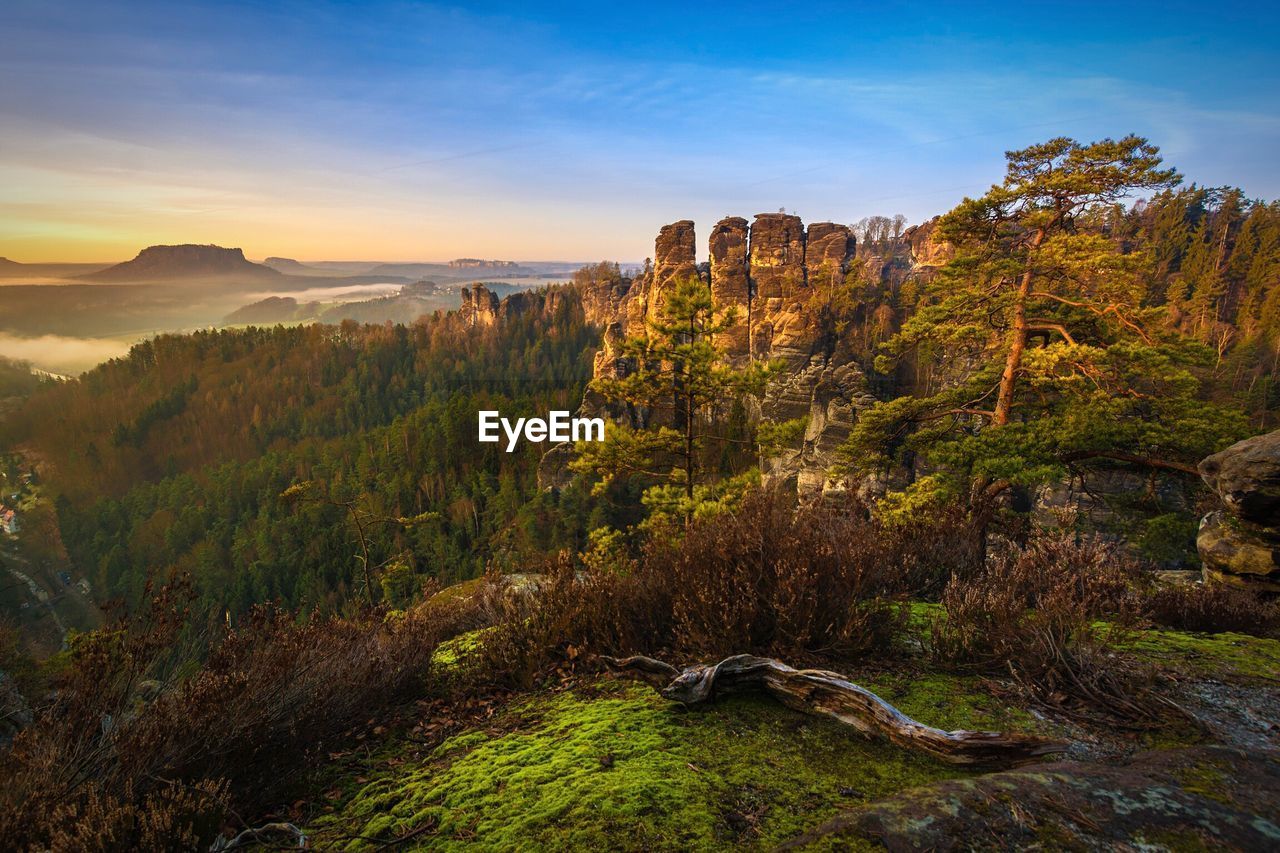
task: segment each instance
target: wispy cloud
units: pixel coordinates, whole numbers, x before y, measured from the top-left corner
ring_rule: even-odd
[[[65,257],[132,254],[140,243],[184,239],[234,242],[252,253],[321,256],[338,240],[349,257],[420,258],[472,253],[527,257],[642,256],[653,225],[679,217],[747,213],[787,206],[812,218],[853,219],[891,205],[915,219],[952,201],[944,187],[983,187],[1000,176],[1003,150],[1061,133],[1086,138],[1136,131],[1151,136],[1192,179],[1243,184],[1253,195],[1280,196],[1280,178],[1270,153],[1280,146],[1280,114],[1267,21],[1237,35],[1227,10],[1199,24],[1198,40],[1238,48],[1200,59],[1198,69],[1163,54],[1186,41],[1174,9],[1148,19],[1126,7],[1116,25],[1133,27],[1133,47],[1118,49],[1118,34],[1077,33],[1032,9],[1016,21],[933,6],[908,11],[891,4],[850,15],[840,6],[807,6],[783,17],[651,9],[649,20],[601,8],[588,17],[560,16],[517,6],[482,13],[454,7],[376,3],[354,12],[340,5],[282,4],[233,10],[200,3],[177,11],[137,1],[109,10],[92,4],[19,1],[0,40],[0,201],[12,221],[0,227],[5,254],[54,251],[62,234]],[[1260,70],[1227,91],[1206,85],[1251,63]]]

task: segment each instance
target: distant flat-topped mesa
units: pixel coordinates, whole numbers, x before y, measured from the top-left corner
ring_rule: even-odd
[[[510,268],[515,268],[519,266],[518,262],[501,260],[490,260],[471,258],[459,258],[449,262],[448,266],[452,268],[460,268],[465,269],[478,268],[487,269]]]
[[[81,277],[88,280],[108,282],[137,282],[200,278],[276,278],[281,274],[275,269],[247,261],[241,248],[225,248],[214,245],[183,244],[151,246],[142,250],[134,259]]]

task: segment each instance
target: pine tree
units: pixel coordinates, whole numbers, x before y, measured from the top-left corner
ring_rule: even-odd
[[[734,310],[717,311],[707,284],[695,276],[679,280],[667,295],[656,319],[649,322],[646,335],[626,339],[619,346],[619,352],[635,369],[623,376],[596,378],[591,387],[606,400],[642,412],[652,428],[635,429],[613,424],[604,442],[583,445],[574,469],[599,475],[596,491],[601,492],[619,477],[638,477],[650,483],[644,503],[652,509],[691,518],[701,505],[720,497],[707,488],[720,469],[716,464],[703,465],[707,441],[729,442],[735,438],[716,432],[735,402],[750,394],[760,394],[776,366],[757,363],[738,369],[729,365],[714,341],[737,322]]]
[[[885,346],[877,366],[887,374],[901,358],[931,359],[944,380],[940,392],[882,402],[863,413],[844,451],[849,468],[877,468],[908,451],[923,455],[932,472],[885,506],[888,511],[961,495],[975,487],[990,496],[1012,485],[1029,485],[1063,475],[1068,466],[1099,458],[1194,474],[1193,461],[1244,429],[1240,415],[1198,403],[1199,374],[1212,356],[1207,349],[1167,333],[1144,304],[1150,260],[1107,234],[1106,214],[1120,199],[1138,191],[1172,186],[1179,179],[1173,170],[1160,168],[1158,148],[1132,136],[1084,145],[1064,137],[1008,154],[1007,178],[979,199],[967,199],[939,221],[938,235],[955,246],[955,258],[942,269],[918,311]]]

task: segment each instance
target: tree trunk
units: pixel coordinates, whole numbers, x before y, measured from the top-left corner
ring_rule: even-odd
[[[969,731],[944,731],[913,720],[871,692],[830,671],[798,670],[772,659],[743,655],[727,658],[714,666],[695,665],[681,672],[661,661],[641,656],[618,659],[603,656],[601,660],[612,669],[644,681],[655,687],[664,698],[690,705],[713,700],[717,694],[762,689],[787,706],[804,713],[832,717],[868,736],[881,735],[898,745],[924,752],[944,762],[960,765],[1014,764],[1027,761],[1037,756],[1065,751],[1067,743],[1025,734]]]
[[[1028,328],[1026,305],[1030,292],[1033,275],[1032,266],[1035,251],[1041,244],[1045,236],[1044,227],[1035,232],[1029,247],[1025,270],[1020,276],[1010,334],[1010,346],[1004,370],[1001,377],[994,413],[993,423],[999,427],[1008,423],[1013,403],[1016,382],[1027,340]]]
[[[693,507],[695,466],[696,462],[694,454],[694,397],[692,387],[686,389],[685,439],[686,475],[686,494],[688,505],[686,512],[686,526],[691,522]],[[694,317],[690,316],[689,342],[693,343],[696,339],[697,332]],[[688,380],[692,381],[692,369]]]

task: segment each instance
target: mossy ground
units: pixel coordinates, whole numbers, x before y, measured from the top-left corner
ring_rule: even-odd
[[[664,701],[646,686],[604,680],[584,691],[542,695],[512,706],[509,713],[534,722],[493,737],[478,729],[448,739],[423,760],[376,774],[313,826],[319,844],[360,849],[418,830],[410,847],[450,848],[473,842],[505,849],[715,849],[741,845],[770,847],[852,805],[873,801],[909,787],[960,775],[963,771],[882,742],[867,741],[839,724],[794,713],[765,698],[738,696],[704,708],[686,709]],[[983,694],[967,693],[963,682],[936,678],[882,684],[905,711],[945,726],[993,727],[1009,721]]]
[[[1273,682],[1280,678],[1280,640],[1265,639],[1237,633],[1197,634],[1175,631],[1152,631],[1138,632],[1133,648],[1138,655],[1153,662],[1169,666],[1192,675],[1215,678],[1240,679],[1259,679]]]
[[[687,709],[663,700],[648,686],[606,679],[585,684],[580,690],[540,693],[513,702],[491,723],[455,735],[424,756],[395,762],[376,761],[337,780],[330,813],[315,820],[309,831],[322,848],[368,849],[411,833],[406,849],[446,849],[473,844],[500,849],[611,849],[634,850],[769,848],[849,808],[966,772],[885,743],[865,740],[840,724],[795,713],[764,697],[733,696],[710,706]],[[990,695],[976,679],[931,672],[851,670],[848,675],[917,719],[942,728],[991,729],[1050,733],[1052,724]],[[1280,665],[1280,642],[1235,635],[1200,636],[1168,631],[1139,632],[1136,651],[1144,657],[1222,678],[1272,678]],[[444,655],[449,665],[477,639],[470,637]],[[1204,777],[1184,781],[1212,787],[1220,780],[1206,767]],[[397,746],[384,743],[383,758]]]

